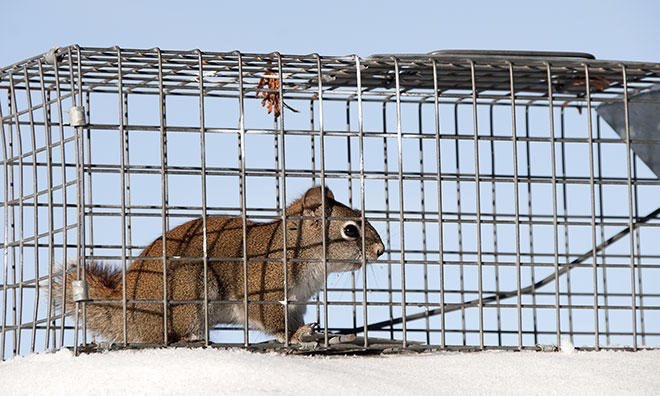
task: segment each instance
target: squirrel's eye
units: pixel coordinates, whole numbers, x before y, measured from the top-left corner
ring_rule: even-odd
[[[349,221],[343,225],[341,232],[343,238],[350,241],[355,240],[359,237],[359,229],[356,223],[351,221]]]

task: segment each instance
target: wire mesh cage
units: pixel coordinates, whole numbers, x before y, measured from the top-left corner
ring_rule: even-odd
[[[353,352],[392,349],[555,349],[565,337],[581,348],[657,348],[660,344],[660,200],[659,63],[600,61],[583,53],[442,51],[425,54],[390,54],[365,57],[201,52],[69,46],[0,69],[0,110],[4,174],[3,249],[0,350],[2,358],[65,347],[149,345],[131,334],[136,295],[124,291],[114,303],[124,317],[91,318],[94,305],[109,303],[86,289],[95,287],[85,269],[104,268],[106,286],[129,289],[131,268],[151,250],[160,284],[155,288],[156,344],[191,341],[170,336],[177,307],[196,306],[197,317],[185,319],[205,344]],[[287,206],[313,185],[353,209],[362,251],[355,270],[332,273],[329,252],[336,242],[323,226],[322,253],[315,258],[324,274],[308,302],[293,296],[304,282],[287,263],[297,258],[285,253],[261,264],[283,270],[282,301],[267,301],[251,296],[229,298],[210,283],[213,263],[207,224],[219,216],[235,216],[237,223],[235,283],[245,282],[254,249],[245,229],[254,224],[287,224]],[[241,315],[214,323],[213,311],[267,305],[278,305],[286,317],[305,311],[304,322],[320,324],[301,344],[278,343]],[[205,269],[186,279],[203,290],[189,301],[175,295],[168,273],[182,257],[166,249],[168,231],[191,221],[202,221],[203,247],[195,263]],[[89,327],[92,320],[122,323],[117,337],[105,337]],[[368,256],[367,224],[378,234],[385,250]],[[72,277],[72,290],[57,284],[67,282],[64,271]],[[283,232],[284,250],[294,250]],[[333,219],[323,214],[324,225]]]

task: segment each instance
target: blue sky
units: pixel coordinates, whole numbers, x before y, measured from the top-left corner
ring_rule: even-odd
[[[338,0],[330,2],[296,1],[269,2],[227,1],[155,1],[121,0],[102,2],[85,0],[33,1],[4,0],[0,12],[3,16],[0,26],[0,65],[4,66],[45,51],[52,47],[76,43],[87,46],[114,46],[145,48],[189,49],[198,48],[211,51],[279,52],[300,54],[316,52],[325,55],[420,52],[452,48],[562,50],[590,52],[603,59],[660,61],[660,25],[656,22],[660,11],[660,2],[650,0],[606,1],[452,1],[356,1]]]

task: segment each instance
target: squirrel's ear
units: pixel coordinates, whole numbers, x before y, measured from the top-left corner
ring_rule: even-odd
[[[311,188],[300,198],[292,203],[286,210],[287,214],[299,214],[319,216],[321,215],[322,201],[323,203],[321,188],[319,185]],[[326,215],[330,215],[332,208],[332,203],[334,200],[334,195],[329,188],[325,187],[325,205]]]

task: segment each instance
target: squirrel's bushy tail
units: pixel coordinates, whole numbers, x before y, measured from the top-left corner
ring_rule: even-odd
[[[118,286],[119,277],[116,269],[102,262],[90,261],[85,264],[85,277],[88,287],[88,297],[92,300],[117,300],[119,303],[90,303],[86,305],[86,324],[88,329],[112,341],[118,339],[122,333],[122,322],[121,290]],[[73,301],[72,282],[78,279],[75,264],[65,274],[61,269],[58,275],[53,277],[52,290],[52,296],[57,312],[69,314],[75,311],[75,302]],[[65,306],[62,310],[62,288],[64,284],[66,288]]]

